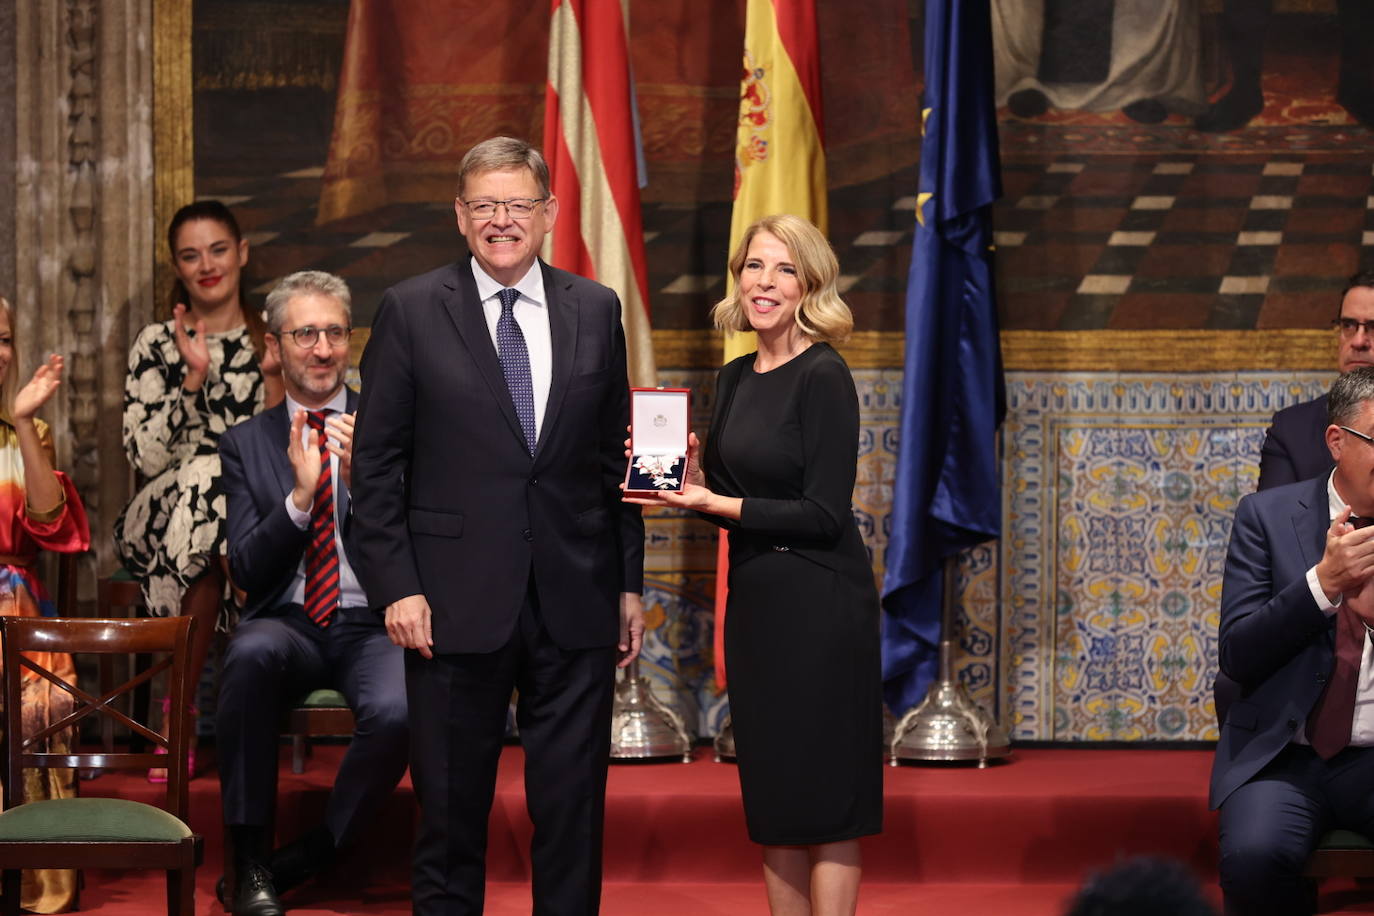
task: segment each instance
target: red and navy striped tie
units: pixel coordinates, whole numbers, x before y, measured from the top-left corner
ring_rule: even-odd
[[[308,542],[305,555],[304,611],[321,628],[329,626],[334,611],[339,604],[341,595],[339,559],[335,541],[335,519],[331,462],[326,445],[325,416],[329,411],[307,411],[307,423],[318,433],[322,467],[312,506]]]

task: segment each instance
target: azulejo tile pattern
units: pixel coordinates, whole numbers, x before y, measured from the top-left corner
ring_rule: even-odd
[[[999,543],[1001,619],[1001,686],[1005,720],[1016,739],[1068,741],[1208,740],[1217,737],[1210,687],[1216,672],[1216,636],[1222,572],[1235,504],[1253,489],[1264,428],[1275,409],[1321,394],[1331,380],[1328,373],[1245,373],[1218,375],[1124,374],[1120,375],[1011,373],[1008,378],[1009,416],[1003,431],[1005,535]],[[969,617],[981,621],[989,611],[975,594]]]

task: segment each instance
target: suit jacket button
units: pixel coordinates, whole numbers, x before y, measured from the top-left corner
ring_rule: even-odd
[[[1318,673],[1316,676],[1316,680],[1319,685],[1323,685],[1326,683],[1327,677],[1325,673]]]
[[[529,485],[533,486],[537,486],[538,482],[538,478],[531,478],[529,481]]]
[[[1296,718],[1289,718],[1287,722],[1287,726],[1289,730],[1295,730],[1298,724]]]
[[[522,534],[523,537],[527,542],[532,540],[533,537],[531,529],[523,529]]]

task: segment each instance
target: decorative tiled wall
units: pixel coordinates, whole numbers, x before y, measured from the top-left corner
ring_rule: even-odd
[[[1004,538],[968,551],[959,566],[963,611],[956,668],[976,699],[1008,725],[1014,739],[1068,741],[1167,741],[1212,739],[1216,733],[1211,697],[1221,573],[1235,503],[1253,487],[1264,428],[1275,409],[1321,394],[1330,382],[1330,373],[1121,374],[1008,372],[1008,416],[1002,435]],[[685,713],[701,734],[715,734],[729,705],[714,689],[711,651],[716,530],[695,518],[665,514],[649,518],[646,571],[649,624],[643,667],[660,697]],[[886,544],[897,446],[901,371],[855,370],[863,418],[854,511],[879,576]],[[697,430],[705,430],[712,405],[713,371],[668,371],[660,383],[694,388]]]

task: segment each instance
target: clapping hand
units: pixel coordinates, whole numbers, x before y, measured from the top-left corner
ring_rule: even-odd
[[[351,450],[355,418],[355,414],[337,413],[328,417],[325,424],[329,434],[326,446],[331,453],[338,457],[340,475],[345,485],[351,488]]]
[[[1374,525],[1356,529],[1349,522],[1351,507],[1345,507],[1332,521],[1327,533],[1322,559],[1316,564],[1316,572],[1319,583],[1329,599],[1334,601],[1337,595],[1358,592],[1374,575]]]
[[[176,347],[186,368],[186,374],[183,380],[183,387],[188,391],[198,391],[208,375],[210,357],[206,336],[206,326],[203,319],[197,319],[192,327],[195,333],[194,338],[189,335],[187,325],[188,310],[184,304],[178,303],[174,308],[173,328]]]
[[[13,408],[13,415],[16,420],[32,418],[40,407],[49,400],[61,384],[64,362],[63,357],[52,353],[45,363],[38,368],[29,382],[15,394]]]
[[[291,496],[293,504],[302,512],[310,511],[322,469],[322,458],[319,448],[319,433],[312,428],[306,431],[306,411],[297,409],[292,419],[287,451],[287,456],[295,474],[295,484]]]

